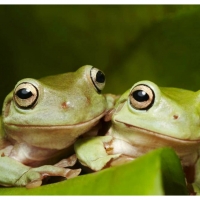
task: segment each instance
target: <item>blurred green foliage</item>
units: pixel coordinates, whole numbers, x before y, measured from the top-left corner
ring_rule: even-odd
[[[179,159],[173,150],[168,148],[161,148],[153,151],[131,162],[126,164],[106,169],[95,173],[79,176],[75,178],[63,181],[58,183],[46,185],[36,188],[31,189],[27,189],[23,187],[19,188],[0,188],[0,194],[3,195],[187,195],[188,193],[185,182],[184,174]]]
[[[1,71],[0,76],[0,105],[5,97],[13,88],[17,81],[23,78],[40,78],[44,76],[72,71],[74,71],[83,65],[90,64],[101,69],[105,72],[107,79],[107,83],[104,93],[109,92],[118,94],[122,93],[130,87],[137,81],[147,79],[153,81],[161,86],[174,87],[181,87],[186,89],[199,90],[200,86],[198,79],[200,72],[200,6],[182,5],[0,5],[0,67]],[[155,171],[154,175],[162,175],[157,173],[158,166],[151,165],[151,161],[146,158]],[[164,191],[159,181],[157,193],[162,194]],[[3,189],[8,195],[13,190],[15,195],[16,189],[9,189]],[[66,181],[58,184],[64,184],[63,188],[72,183]],[[174,174],[180,177],[181,183],[183,175],[174,171]],[[147,192],[149,195],[156,188],[150,183],[152,190]],[[85,178],[79,177],[71,181],[80,180]],[[26,194],[25,188],[18,190]],[[144,183],[145,179],[143,176],[140,180]],[[41,195],[39,187],[36,193]],[[92,180],[89,175],[88,182]],[[150,182],[155,179],[149,179]],[[180,167],[176,169],[180,171]],[[104,175],[103,179],[108,175]]]
[[[18,80],[29,77],[34,78],[38,78],[49,75],[73,71],[85,64],[90,64],[101,69],[105,72],[107,79],[107,84],[104,92],[108,92],[120,94],[129,88],[137,81],[145,79],[153,81],[162,86],[170,86],[196,90],[200,88],[198,77],[200,73],[200,58],[199,54],[200,44],[200,7],[187,5],[0,5],[0,64],[1,70],[0,77],[1,81],[0,88],[0,101],[1,105],[6,94],[11,91]]]

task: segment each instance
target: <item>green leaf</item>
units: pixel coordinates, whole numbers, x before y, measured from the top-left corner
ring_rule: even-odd
[[[173,150],[168,148],[164,148],[155,150],[129,163],[119,166],[106,169],[99,172],[94,173],[80,176],[76,178],[57,183],[42,186],[34,189],[18,188],[0,188],[0,194],[3,195],[165,195],[186,195],[187,193],[184,176],[180,162],[177,156]]]

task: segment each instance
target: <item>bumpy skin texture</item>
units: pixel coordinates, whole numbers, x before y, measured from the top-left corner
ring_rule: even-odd
[[[101,142],[101,146],[97,145],[97,141],[102,141],[101,137],[93,139],[89,138],[83,141],[79,140],[75,144],[75,151],[80,162],[84,165],[96,171],[100,170],[105,167],[123,163],[134,159],[154,149],[162,147],[172,147],[180,158],[182,164],[185,171],[188,184],[193,184],[194,188],[197,193],[200,191],[200,163],[199,159],[200,145],[200,123],[199,119],[200,111],[200,91],[195,92],[176,88],[160,88],[155,84],[149,81],[140,81],[122,95],[116,103],[111,115],[107,118],[112,120],[112,124],[105,137],[109,137],[109,143],[105,143]],[[119,155],[115,159],[110,157],[110,160],[102,159],[112,155]],[[101,158],[101,162],[100,164],[95,161]],[[104,153],[102,150],[104,147]]]
[[[89,65],[86,65],[73,72],[47,77],[37,80],[29,78],[24,79],[18,82],[12,92],[8,94],[4,101],[1,124],[0,157],[0,184],[7,186],[20,186],[35,187],[40,185],[43,178],[47,176],[62,176],[68,178],[76,176],[80,173],[80,169],[74,170],[66,169],[62,168],[70,166],[62,162],[55,166],[51,165],[73,154],[73,144],[80,135],[92,133],[94,135],[98,131],[99,125],[99,120],[103,117],[113,104],[108,97],[100,94],[105,84],[105,76],[101,71]],[[74,164],[77,157],[73,157]]]

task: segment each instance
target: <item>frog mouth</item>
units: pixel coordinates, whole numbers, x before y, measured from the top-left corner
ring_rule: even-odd
[[[14,126],[19,127],[23,128],[22,127],[32,128],[36,127],[35,128],[47,129],[58,128],[64,129],[63,128],[71,129],[75,127],[79,127],[86,126],[90,124],[94,124],[98,123],[98,119],[99,120],[108,112],[106,111],[103,112],[99,115],[94,118],[87,121],[85,121],[80,123],[72,124],[68,124],[52,125],[40,125],[24,124],[23,124],[5,123],[7,122],[3,123],[7,126]]]
[[[92,134],[96,134],[98,131],[98,124],[100,119],[104,116],[107,111],[105,113],[105,111],[93,119],[87,121],[75,124],[69,125],[41,125],[43,126],[37,125],[26,125],[8,124],[4,123],[4,126],[6,134],[8,139],[14,143],[17,141],[19,143],[23,142],[35,147],[50,149],[55,149],[59,150],[64,149],[72,145],[79,136],[85,134]]]
[[[160,133],[150,130],[140,127],[133,125],[131,125],[127,123],[117,120],[114,120],[117,122],[121,124],[122,124],[128,128],[135,130],[135,132],[144,133],[142,134],[150,135],[157,138],[164,139],[170,141],[172,141],[180,143],[193,143],[195,144],[200,142],[200,140],[188,139],[182,139],[167,135],[162,135],[164,134]]]

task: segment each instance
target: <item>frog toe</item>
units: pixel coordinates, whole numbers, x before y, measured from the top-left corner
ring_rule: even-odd
[[[42,180],[34,180],[36,181],[32,181],[26,184],[26,188],[28,188],[29,189],[38,187],[42,185]]]
[[[66,175],[67,180],[68,179],[73,178],[79,175],[81,171],[81,169],[75,169],[71,170],[73,169],[67,169],[69,170]]]
[[[69,167],[74,166],[77,161],[77,157],[75,154],[69,157],[70,158],[63,159],[57,163],[55,164],[54,165],[54,166],[59,167]]]

